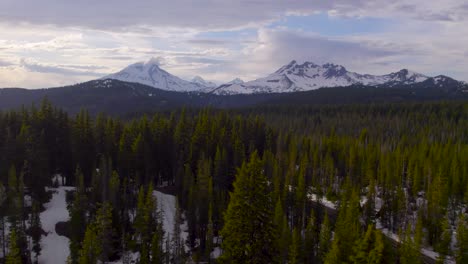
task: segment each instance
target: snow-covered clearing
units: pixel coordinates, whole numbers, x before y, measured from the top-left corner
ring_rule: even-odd
[[[166,236],[170,236],[172,239],[174,228],[174,224],[176,220],[176,197],[173,195],[163,193],[159,191],[153,191],[154,198],[156,197],[158,209],[161,210],[163,217],[163,228],[165,232]],[[185,222],[181,224],[181,238],[184,244],[188,237],[187,226]],[[188,249],[186,246],[185,248],[187,251]]]
[[[39,258],[39,263],[43,264],[54,263],[60,264],[65,263],[69,254],[69,239],[66,237],[58,235],[55,230],[55,225],[59,222],[69,221],[69,213],[67,209],[65,197],[66,197],[66,191],[74,190],[74,187],[64,187],[62,186],[57,188],[48,188],[48,191],[52,191],[54,192],[50,201],[44,205],[46,209],[40,215],[41,224],[43,229],[48,235],[41,237],[41,245],[42,249]]]

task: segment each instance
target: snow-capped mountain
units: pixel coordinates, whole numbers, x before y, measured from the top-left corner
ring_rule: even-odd
[[[243,80],[239,78],[236,78],[227,83],[225,84],[243,84],[244,82]]]
[[[311,62],[305,62],[300,64],[293,60],[289,63],[266,77],[243,83],[227,83],[212,91],[217,94],[230,94],[267,93],[276,93],[302,91],[312,90],[325,87],[349,86],[355,84],[360,84],[372,86],[382,86],[389,87],[404,84],[412,84],[422,82],[430,77],[404,69],[397,72],[384,75],[380,75],[360,74],[347,71],[345,67],[329,63],[321,65],[318,65]]]
[[[191,81],[193,83],[210,88],[214,88],[218,86],[216,83],[209,81],[204,80],[203,78],[199,76],[195,76]]]
[[[197,78],[198,82],[189,82],[171,74],[160,68],[157,60],[153,58],[146,62],[139,62],[131,65],[116,73],[105,76],[101,79],[114,79],[122,81],[138,83],[169,91],[186,92],[199,91],[209,88],[199,81],[206,82],[201,78]]]
[[[343,66],[330,63],[320,65],[310,62],[298,63],[294,60],[266,77],[246,82],[238,78],[219,86],[198,76],[194,77],[191,81],[187,81],[175,76],[160,68],[157,59],[151,59],[146,62],[139,62],[131,65],[116,73],[104,77],[101,79],[113,79],[128,82],[138,83],[165,90],[180,92],[189,92],[212,93],[220,95],[264,93],[279,93],[314,90],[319,88],[328,87],[349,86],[357,84],[379,87],[391,87],[403,85],[407,85],[411,86],[415,85],[427,87],[434,86],[441,88],[448,87],[466,87],[466,84],[453,79],[449,77],[440,75],[435,77],[430,77],[405,69],[395,72],[383,75],[379,75],[361,74],[349,71]]]

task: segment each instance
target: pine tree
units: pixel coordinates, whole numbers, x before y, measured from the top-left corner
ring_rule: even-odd
[[[79,251],[81,247],[81,242],[83,239],[85,234],[87,221],[86,217],[87,207],[87,199],[86,192],[84,184],[84,177],[81,171],[78,166],[75,173],[75,178],[77,182],[76,186],[76,190],[74,194],[74,199],[72,205],[68,209],[70,213],[70,245],[69,243],[70,251],[70,256],[72,263],[77,263],[79,256]]]
[[[210,202],[209,209],[208,218],[208,222],[206,235],[206,239],[205,254],[204,254],[206,259],[210,259],[210,256],[213,249],[214,229],[212,218],[212,206],[213,208],[212,202]]]
[[[462,214],[459,218],[458,220],[457,231],[457,247],[455,256],[457,263],[468,263],[468,221],[466,216]]]
[[[450,254],[450,247],[452,236],[452,231],[449,223],[448,216],[447,216],[442,219],[441,224],[441,228],[442,232],[440,240],[438,245],[437,246],[437,251],[439,254],[439,260],[443,262],[446,256]]]
[[[318,247],[318,243],[319,231],[317,226],[316,219],[314,213],[314,211],[311,211],[311,214],[308,220],[308,222],[305,230],[304,247],[304,255],[305,253],[304,259],[306,263],[315,263],[316,256]]]
[[[325,256],[323,262],[325,264],[340,264],[344,262],[340,259],[344,258],[344,257],[340,250],[340,242],[339,237],[335,237],[332,242],[330,250]]]
[[[320,230],[319,240],[318,255],[319,259],[325,259],[325,257],[331,246],[332,230],[328,215],[326,212],[324,219],[324,220],[321,225]]]
[[[134,225],[135,233],[135,241],[138,245],[138,243],[143,243],[143,237],[145,233],[145,229],[147,228],[145,220],[146,211],[145,208],[145,192],[143,187],[140,187],[137,197],[137,204],[136,213],[133,225]]]
[[[418,245],[418,242],[416,236],[413,239],[413,235],[411,231],[411,227],[409,224],[405,232],[401,237],[403,237],[403,241],[401,242],[399,251],[400,263],[405,264],[414,264],[421,263],[420,254],[420,245]]]
[[[378,264],[383,263],[383,255],[384,247],[383,236],[381,232],[375,229],[373,225],[369,225],[364,237],[357,241],[354,250],[354,254],[351,258],[352,263],[358,264],[363,263],[374,264]]]
[[[349,187],[345,187],[345,189],[348,194],[344,195],[343,202],[340,206],[338,210],[338,216],[335,225],[335,232],[332,245],[333,254],[333,258],[339,256],[341,262],[347,262],[349,258],[353,253],[352,249],[356,241],[359,239],[361,231],[361,225],[359,219],[360,214],[359,211],[359,198],[356,191],[349,190]],[[333,246],[337,246],[338,248],[334,250]]]
[[[6,257],[6,264],[21,264],[22,262],[20,248],[18,244],[18,239],[17,232],[14,228],[10,231],[9,240],[9,248],[8,253]]]
[[[274,219],[274,223],[277,229],[277,233],[278,233],[276,244],[280,254],[280,261],[281,263],[286,262],[287,258],[290,234],[290,232],[286,217],[284,213],[281,200],[278,197],[275,207]]]
[[[98,262],[99,257],[102,253],[101,241],[98,240],[98,234],[97,227],[92,223],[87,226],[83,242],[82,243],[82,247],[79,253],[79,257],[78,262],[80,264],[94,264]]]
[[[262,165],[257,153],[255,151],[251,156],[250,161],[242,165],[237,174],[236,180],[233,184],[234,190],[231,194],[230,201],[225,216],[225,224],[220,234],[223,238],[222,245],[223,252],[219,260],[223,263],[276,263],[278,254],[275,245],[276,238],[275,227],[273,221],[273,211],[271,197],[266,178],[262,172]]]
[[[96,229],[97,233],[96,235],[99,242],[101,251],[99,257],[100,260],[104,262],[108,261],[110,256],[114,253],[113,244],[113,235],[112,220],[112,208],[109,203],[105,202],[100,207],[97,212],[95,222]]]
[[[181,212],[178,201],[176,199],[176,209],[174,225],[173,229],[172,244],[172,259],[174,263],[181,263],[183,258],[184,250],[184,244],[181,235]]]
[[[161,238],[158,236],[161,235],[157,232],[154,232],[152,237],[151,244],[151,264],[162,264],[163,262],[164,257],[163,250],[161,242]],[[174,263],[179,263],[181,262],[177,262],[174,258]],[[165,252],[168,254],[169,252],[170,251]]]
[[[307,155],[305,155],[302,159],[299,171],[297,178],[297,187],[295,193],[295,199],[296,205],[295,203],[296,211],[296,223],[297,223],[299,227],[303,228],[305,224],[305,217],[306,219],[305,211],[305,207],[307,195],[306,186],[306,170],[308,159]]]
[[[18,181],[15,167],[11,165],[8,175],[8,189],[9,211],[9,215],[8,219],[10,223],[11,228],[16,229],[16,231],[19,226],[20,218],[21,214],[20,209],[21,211],[21,204],[22,198],[19,197],[18,186]]]
[[[7,199],[7,193],[5,188],[2,183],[1,181],[0,184],[0,222],[1,238],[0,236],[1,242],[1,247],[4,257],[6,254],[6,246],[5,229],[5,218],[4,220],[5,212],[5,206],[6,208],[5,202]]]
[[[288,264],[297,264],[302,262],[302,238],[300,232],[297,227],[293,229],[292,236],[292,242],[290,246],[289,247],[289,255],[288,260],[289,258]]]
[[[41,251],[41,247],[40,242],[42,234],[41,233],[42,228],[41,227],[41,222],[39,216],[40,211],[39,210],[39,206],[38,202],[34,200],[32,204],[32,209],[30,227],[33,244],[32,250],[35,254],[36,263],[37,261]]]

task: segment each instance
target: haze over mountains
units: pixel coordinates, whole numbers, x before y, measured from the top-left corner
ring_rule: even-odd
[[[113,79],[128,82],[133,82],[142,84],[169,91],[184,92],[197,92],[214,93],[220,95],[265,93],[279,93],[303,91],[308,91],[326,87],[338,87],[349,86],[358,84],[362,85],[380,87],[393,87],[401,85],[409,85],[426,82],[431,85],[443,85],[447,83],[463,85],[463,83],[446,76],[440,75],[435,77],[431,77],[405,69],[395,72],[383,75],[362,74],[348,71],[344,66],[328,63],[321,65],[310,62],[299,63],[294,60],[287,64],[268,76],[251,81],[245,82],[237,78],[227,83],[217,86],[214,82],[205,81],[201,76],[196,76],[192,81],[188,81],[171,74],[160,67],[158,61],[153,58],[146,62],[139,62],[131,65],[116,73],[104,77],[101,79]]]

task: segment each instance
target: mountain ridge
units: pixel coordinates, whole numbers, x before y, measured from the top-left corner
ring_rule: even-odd
[[[113,79],[128,82],[138,83],[167,91],[210,93],[218,95],[249,94],[276,93],[283,93],[316,90],[320,88],[341,87],[347,87],[353,85],[362,85],[380,88],[384,87],[389,88],[404,85],[413,85],[421,83],[428,85],[436,85],[440,87],[448,86],[452,87],[457,86],[462,87],[465,83],[443,75],[432,77],[406,69],[401,70],[382,75],[364,74],[348,71],[344,66],[332,63],[316,64],[309,61],[298,63],[295,59],[265,77],[245,82],[238,78],[226,83],[219,85],[206,80],[199,76],[195,76],[191,81],[184,80],[162,69],[157,59],[153,58],[146,62],[138,62],[130,65],[118,72],[106,76],[100,79]]]
[[[424,81],[431,77],[405,69],[395,72],[383,75],[360,74],[348,71],[344,66],[331,63],[327,63],[320,65],[310,62],[305,62],[301,64],[294,60],[289,63],[281,67],[273,73],[265,77],[239,84],[223,85],[212,91],[218,94],[255,93],[288,92],[292,92],[314,90],[320,88],[329,87],[348,86],[356,84],[360,84],[370,86],[382,86],[389,87],[406,84],[412,84]]]

